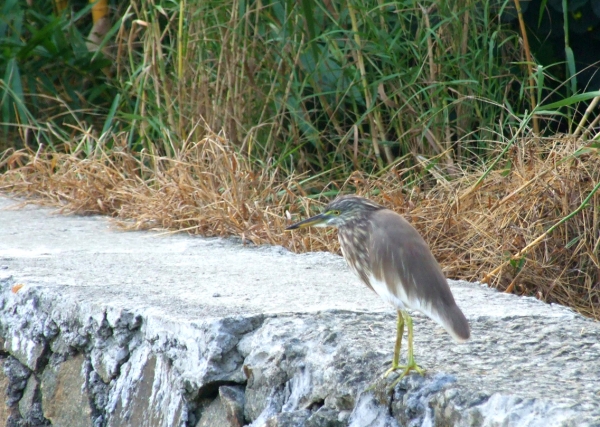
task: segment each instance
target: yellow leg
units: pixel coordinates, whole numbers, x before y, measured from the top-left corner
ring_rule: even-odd
[[[387,370],[383,376],[385,378],[397,370],[406,368],[403,366],[399,365],[400,352],[404,329],[404,325],[405,321],[401,311],[397,309],[397,334],[396,341],[394,349],[394,355],[391,368]],[[378,383],[376,382],[370,386],[364,391],[370,391],[376,388]]]
[[[390,388],[394,388],[400,380],[406,376],[411,371],[415,371],[424,376],[425,370],[418,366],[414,360],[413,347],[413,324],[412,319],[409,314],[401,310],[397,310],[397,335],[394,350],[394,355],[391,368],[387,370],[383,376],[384,379],[397,370],[402,370],[402,372],[398,378],[393,382]],[[400,365],[399,363],[401,346],[404,330],[405,322],[408,330],[408,346],[407,365]],[[371,391],[377,387],[377,383],[375,383],[366,389],[366,391]]]
[[[390,388],[394,388],[402,378],[403,378],[411,371],[415,371],[421,375],[425,375],[425,370],[418,366],[414,360],[413,345],[413,322],[411,316],[407,313],[403,311],[399,311],[399,315],[401,313],[404,321],[407,325],[408,333],[408,343],[407,366],[399,366],[395,369],[404,368],[404,370],[396,380],[391,384]]]
[[[394,351],[394,355],[392,363],[392,367],[384,374],[384,378],[393,372],[403,367],[399,365],[401,345],[402,340],[404,331],[404,325],[405,321],[404,320],[403,314],[399,309],[397,312],[397,334],[395,346]]]

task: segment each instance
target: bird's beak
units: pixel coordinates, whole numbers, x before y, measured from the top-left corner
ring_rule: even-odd
[[[313,226],[317,226],[322,225],[330,218],[326,213],[322,213],[317,215],[296,223],[292,225],[287,227],[286,230],[291,230],[308,227]]]

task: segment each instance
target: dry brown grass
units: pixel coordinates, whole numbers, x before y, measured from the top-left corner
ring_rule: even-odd
[[[400,166],[377,180],[356,173],[340,186],[341,190],[355,189],[357,193],[367,195],[405,215],[425,237],[448,277],[479,281],[499,266],[500,270],[489,278],[491,286],[569,306],[588,316],[600,319],[600,265],[598,259],[600,243],[600,194],[594,194],[589,205],[530,248],[519,260],[507,261],[563,218],[575,211],[600,180],[599,150],[592,148],[581,154],[582,141],[568,137],[549,140],[524,140],[511,153],[510,168],[489,174],[475,192],[471,187],[482,174],[471,174],[449,182],[439,177],[425,191],[402,189]],[[0,178],[0,191],[35,198],[37,202],[60,207],[62,211],[83,214],[105,214],[116,218],[122,226],[131,229],[165,229],[209,236],[240,236],[245,242],[279,244],[298,252],[313,250],[339,250],[335,233],[320,229],[284,234],[288,209],[295,220],[318,209],[326,200],[313,200],[304,194],[298,177],[284,177],[273,167],[257,168],[235,152],[225,138],[213,133],[198,143],[186,145],[175,158],[163,158],[115,149],[109,154],[100,151],[93,155],[19,152],[7,152],[0,161],[0,166],[8,170]]]

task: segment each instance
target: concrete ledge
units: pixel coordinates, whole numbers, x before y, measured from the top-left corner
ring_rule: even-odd
[[[426,376],[409,375],[390,393],[380,381],[373,392],[363,392],[386,368],[393,350],[395,313],[356,280],[339,257],[326,253],[296,255],[277,247],[244,247],[235,241],[115,230],[104,217],[64,217],[40,207],[12,208],[18,202],[0,197],[0,366],[0,425],[15,426],[253,426],[497,426],[600,426],[600,325],[565,308],[496,292],[476,284],[450,281],[457,300],[472,324],[472,341],[457,346],[445,332],[421,315],[415,316],[415,349],[418,362],[429,370]],[[14,294],[16,284],[24,286]]]

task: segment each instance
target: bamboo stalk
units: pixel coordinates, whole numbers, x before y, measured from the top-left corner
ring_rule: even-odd
[[[62,11],[66,9],[68,4],[68,0],[55,0],[54,3],[55,12],[57,15],[61,13]]]
[[[531,53],[522,12],[520,4],[520,0],[514,0],[515,5],[518,17],[520,28],[522,34],[526,58],[529,77],[530,85],[530,91],[529,89],[530,96],[531,110],[534,111],[536,107],[536,100],[534,90],[535,84],[535,80],[533,74],[533,59]],[[535,114],[533,117],[533,125],[535,134],[539,135],[540,131],[538,118]]]
[[[90,0],[89,2],[93,4],[92,8],[92,12],[93,24],[99,21],[103,18],[108,15],[108,0]]]
[[[362,42],[358,30],[358,25],[355,11],[350,1],[348,1],[348,11],[351,17],[352,27],[355,42],[357,46],[357,60],[361,77],[361,81],[367,106],[367,109],[372,108],[372,98],[368,88],[368,86],[364,61],[361,51]],[[371,136],[373,148],[379,168],[383,170],[383,163],[379,145],[377,139],[377,126],[373,117],[372,114],[368,114],[370,125]]]

